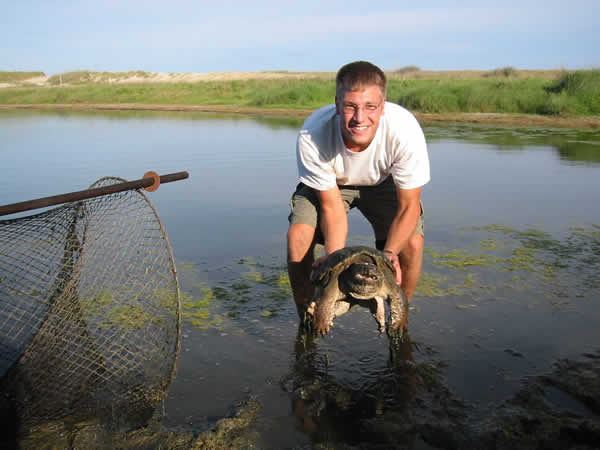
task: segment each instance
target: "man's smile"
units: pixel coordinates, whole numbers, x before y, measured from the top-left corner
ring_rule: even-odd
[[[347,91],[339,98],[336,97],[337,111],[340,116],[340,121],[342,135],[345,144],[348,149],[355,152],[365,150],[369,145],[375,136],[384,107],[385,99],[379,87],[377,86],[368,86],[363,88],[352,91]]]

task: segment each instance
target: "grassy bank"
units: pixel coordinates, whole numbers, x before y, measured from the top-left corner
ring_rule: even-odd
[[[399,71],[390,77],[388,99],[416,112],[433,113],[491,113],[534,114],[550,116],[600,116],[600,70],[564,72],[557,78],[525,76],[516,71],[507,69],[484,73],[476,77],[458,76],[420,76],[418,69],[409,77]],[[96,104],[219,105],[273,109],[313,109],[332,102],[335,93],[333,76],[313,77],[282,77],[272,79],[251,78],[242,80],[204,81],[180,83],[137,82],[131,83],[108,83],[79,81],[71,85],[9,87],[0,89],[0,104]]]
[[[471,112],[533,114],[556,116],[600,115],[600,70],[565,73],[560,78],[551,81],[538,79],[517,79],[509,77],[491,77],[480,80],[409,80],[391,83],[388,96],[391,100],[415,111],[438,113],[447,112]]]

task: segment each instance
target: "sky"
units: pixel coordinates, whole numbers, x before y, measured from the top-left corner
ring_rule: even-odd
[[[520,69],[586,69],[600,67],[600,0],[462,0],[447,0],[406,2],[399,0],[307,0],[303,1],[175,0],[84,0],[76,1],[36,0],[2,0],[0,19],[0,71],[42,71],[49,75],[77,70],[112,71],[142,70],[156,72],[297,71],[336,71],[345,63],[356,60],[369,60],[385,70],[394,70],[411,65],[427,70],[488,70],[508,66]]]

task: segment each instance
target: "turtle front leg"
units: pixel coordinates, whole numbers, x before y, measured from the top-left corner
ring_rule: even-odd
[[[371,313],[378,325],[379,332],[382,333],[385,331],[385,323],[386,321],[385,316],[385,312],[384,297],[374,297],[373,299],[367,300],[362,300],[360,305],[367,307]]]
[[[335,318],[339,317],[349,311],[350,309],[353,305],[352,301],[351,303],[347,298],[344,298],[337,300],[335,304],[334,317]]]
[[[349,311],[353,304],[345,298],[341,298],[335,302],[334,313],[334,319],[344,314]],[[314,316],[317,303],[314,299],[307,305],[306,311],[309,315]]]
[[[334,319],[348,312],[353,305],[353,303],[349,301],[345,298],[343,298],[336,301],[334,307],[334,316],[332,319],[332,324]],[[304,321],[306,329],[312,329],[314,322],[314,318],[317,302],[318,301],[312,300],[305,309],[305,321]]]
[[[325,336],[333,325],[333,320],[336,315],[336,302],[345,296],[340,292],[337,282],[331,282],[322,289],[316,289],[316,300],[314,300],[309,304],[308,311],[313,315],[313,328],[315,333],[322,336]]]

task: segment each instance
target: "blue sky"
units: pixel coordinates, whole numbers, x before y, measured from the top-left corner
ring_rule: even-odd
[[[491,69],[510,65],[519,69],[589,68],[600,67],[600,0],[571,0],[433,1],[409,2],[381,0],[307,0],[302,2],[266,1],[105,0],[59,1],[5,0],[0,18],[0,70],[42,70],[48,75],[75,70],[119,71],[136,70],[163,72],[205,72],[278,70],[301,71],[334,71],[347,62],[360,59],[372,61],[386,71],[415,64],[422,69]]]

